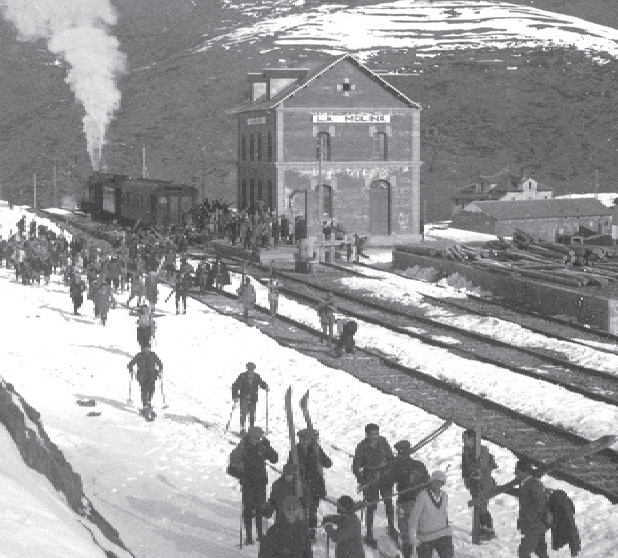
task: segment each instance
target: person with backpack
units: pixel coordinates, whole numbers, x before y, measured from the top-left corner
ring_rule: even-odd
[[[442,488],[446,482],[446,474],[441,471],[433,471],[430,478],[430,486],[419,493],[416,499],[410,521],[410,540],[418,539],[417,558],[432,558],[434,549],[437,553],[439,558],[454,558],[454,548],[452,538],[452,529],[449,524],[448,515],[448,496]]]
[[[517,527],[522,536],[518,549],[518,558],[530,558],[533,552],[540,558],[548,558],[547,546],[545,536],[548,526],[545,520],[546,496],[544,486],[540,480],[534,476],[534,464],[529,460],[524,458],[518,461],[515,468],[515,475],[520,481],[518,492],[519,496],[519,514],[517,522]]]
[[[152,315],[147,305],[143,304],[140,308],[140,313],[137,320],[137,341],[142,349],[147,345],[151,345],[151,339],[155,334],[155,330],[156,326]]]
[[[269,441],[263,435],[261,427],[252,426],[230,455],[228,474],[238,479],[241,485],[243,508],[242,512],[246,535],[245,544],[249,545],[253,544],[252,527],[254,517],[258,540],[262,539],[262,513],[266,506],[266,489],[268,482],[266,467],[266,461],[277,464],[278,454],[272,447]]]
[[[492,476],[492,471],[498,468],[494,457],[485,445],[481,445],[478,460],[476,456],[476,436],[475,431],[471,429],[466,429],[462,435],[463,444],[462,461],[462,476],[465,487],[469,490],[471,498],[475,498],[481,494],[489,491],[495,487],[496,483]],[[488,541],[496,537],[493,527],[493,521],[486,502],[480,506],[480,539]]]
[[[141,388],[141,397],[143,408],[141,412],[148,421],[154,419],[154,415],[151,402],[155,389],[156,380],[162,378],[163,369],[163,365],[160,359],[151,349],[149,344],[145,344],[141,351],[134,356],[127,366],[127,367],[133,379],[133,367],[137,366],[136,378]]]
[[[247,414],[249,414],[249,421],[250,427],[254,426],[256,409],[258,398],[259,389],[269,390],[268,384],[255,372],[256,365],[252,362],[246,363],[246,371],[239,375],[232,385],[232,397],[235,402],[240,402],[240,416],[241,434],[245,434],[245,426]]]

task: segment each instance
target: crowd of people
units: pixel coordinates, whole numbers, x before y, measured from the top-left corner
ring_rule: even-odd
[[[250,362],[232,385],[233,404],[240,407],[240,441],[230,456],[228,472],[241,482],[244,544],[254,544],[253,525],[260,544],[259,558],[312,558],[317,529],[323,529],[336,545],[336,558],[364,558],[364,544],[375,549],[379,545],[374,535],[374,518],[380,502],[384,503],[389,537],[400,547],[404,558],[454,557],[452,529],[449,523],[445,471],[435,470],[430,475],[424,463],[413,457],[410,441],[398,440],[392,448],[375,423],[367,424],[353,456],[351,470],[363,495],[365,536],[357,514],[360,504],[347,494],[335,499],[328,497],[324,473],[334,465],[320,443],[319,431],[310,427],[297,431],[297,440],[269,494],[266,466],[278,463],[279,455],[255,420],[259,391],[270,392],[267,382],[256,372],[256,365]],[[176,314],[186,312],[186,295],[192,284],[202,292],[208,289],[215,291],[230,283],[229,272],[221,259],[200,262],[195,270],[188,262],[177,237],[166,237],[153,230],[131,234],[111,249],[75,235],[69,238],[31,220],[27,228],[24,216],[16,225],[17,232],[6,239],[0,238],[0,263],[15,270],[15,280],[26,285],[48,283],[53,272],[61,274],[70,294],[75,315],[82,308],[84,293],[93,304],[93,313],[105,327],[110,309],[120,303],[136,312],[139,351],[127,365],[130,374],[129,401],[134,373],[141,390],[142,412],[147,421],[155,417],[151,403],[157,380],[163,380],[163,364],[151,347],[156,336],[155,319],[160,275],[174,280]],[[548,494],[541,481],[534,476],[534,465],[524,458],[518,462],[514,474],[520,479],[518,528],[522,535],[517,558],[548,558],[546,539]],[[496,485],[492,474],[498,465],[486,446],[478,444],[475,431],[464,431],[461,470],[465,486],[473,498],[490,491]],[[341,351],[353,352],[357,324],[352,320],[339,319],[331,292],[317,307],[322,329],[321,341]],[[551,496],[562,519],[560,543],[570,543],[573,556],[579,551],[579,539],[573,519],[572,503],[564,493]],[[488,541],[496,537],[493,520],[486,503],[480,507],[480,539]],[[247,276],[239,289],[245,320],[255,301],[255,289]],[[279,284],[271,277],[268,287],[271,317],[277,314]],[[317,518],[323,500],[336,505],[336,513]],[[265,532],[262,519],[274,517],[274,524]]]

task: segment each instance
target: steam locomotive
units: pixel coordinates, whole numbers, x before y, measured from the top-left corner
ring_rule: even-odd
[[[94,173],[88,179],[82,202],[82,210],[91,214],[95,219],[113,221],[124,224],[163,225],[161,226],[182,224],[185,217],[196,204],[198,190],[192,186],[160,180],[148,179],[137,179],[124,175],[104,173]]]

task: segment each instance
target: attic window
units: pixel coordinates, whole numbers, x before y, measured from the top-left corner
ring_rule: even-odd
[[[350,91],[354,91],[355,89],[355,85],[350,83],[350,82],[349,78],[344,78],[344,83],[338,84],[337,85],[337,90],[344,93],[343,94],[344,96],[348,96],[350,95]]]
[[[342,85],[342,91],[350,91],[351,89],[351,84],[349,83],[345,83],[343,84]]]

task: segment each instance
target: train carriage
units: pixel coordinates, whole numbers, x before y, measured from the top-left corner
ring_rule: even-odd
[[[134,179],[129,176],[100,173],[95,173],[89,178],[85,198],[84,209],[92,214],[95,218],[105,220],[116,220],[122,222],[164,226],[182,224],[190,211],[196,203],[197,189],[191,186],[161,180],[145,179]]]

